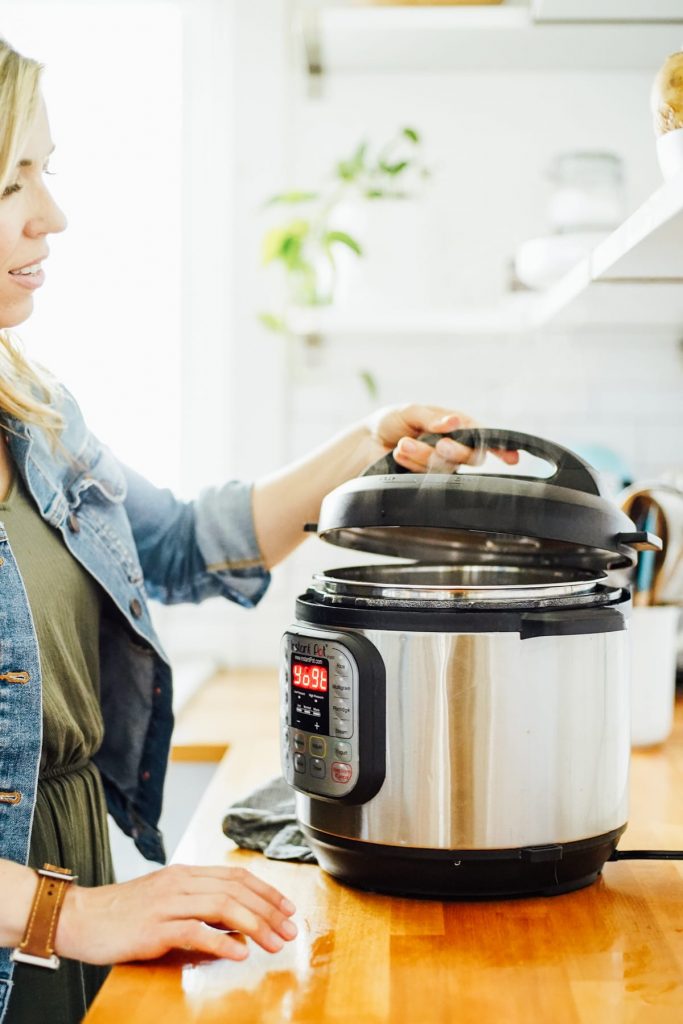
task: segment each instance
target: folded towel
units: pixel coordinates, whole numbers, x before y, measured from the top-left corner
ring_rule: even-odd
[[[223,820],[223,832],[240,847],[263,852],[270,859],[317,863],[316,859],[299,827],[295,813],[295,800],[293,791],[282,777],[277,777],[256,790],[247,797],[229,808]]]

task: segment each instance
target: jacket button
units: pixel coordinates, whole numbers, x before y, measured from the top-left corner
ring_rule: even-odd
[[[129,606],[131,613],[135,618],[139,618],[142,616],[143,610],[141,603],[137,598],[133,598],[130,602]]]
[[[73,513],[69,515],[68,520],[67,519],[69,529],[74,533],[80,533],[80,524],[78,520],[76,515]]]
[[[141,773],[141,779],[144,781],[148,781],[150,778],[150,773],[147,769]]]
[[[18,791],[0,791],[0,803],[4,804],[15,805],[21,802],[22,794]]]
[[[20,670],[18,671],[12,671],[0,674],[0,679],[9,683],[16,684],[27,684],[30,680],[30,676],[28,672],[24,670]]]

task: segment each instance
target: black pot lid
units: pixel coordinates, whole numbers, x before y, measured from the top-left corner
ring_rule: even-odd
[[[433,444],[442,436],[449,436],[462,443],[485,452],[489,448],[526,451],[554,465],[554,472],[546,479],[506,473],[498,475],[486,472],[412,474],[398,465],[390,454],[369,467],[363,474],[328,493],[322,503],[317,530],[319,537],[338,546],[429,563],[466,564],[469,560],[479,563],[570,565],[601,569],[632,566],[637,560],[637,550],[644,548],[661,550],[661,540],[641,530],[602,492],[597,472],[574,453],[550,441],[507,429],[481,428],[454,431],[450,435],[424,435],[421,439]]]

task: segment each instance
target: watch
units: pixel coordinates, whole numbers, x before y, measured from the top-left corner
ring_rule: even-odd
[[[59,915],[67,888],[77,877],[68,869],[45,863],[42,868],[36,869],[39,879],[24,936],[20,944],[12,951],[11,959],[16,962],[20,962],[56,970],[61,962],[54,951],[54,942]]]

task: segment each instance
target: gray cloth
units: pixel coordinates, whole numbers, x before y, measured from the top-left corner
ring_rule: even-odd
[[[242,848],[263,852],[269,859],[318,863],[299,827],[295,813],[295,800],[293,791],[282,777],[277,777],[253,792],[249,796],[228,808],[222,824],[224,834]]]

